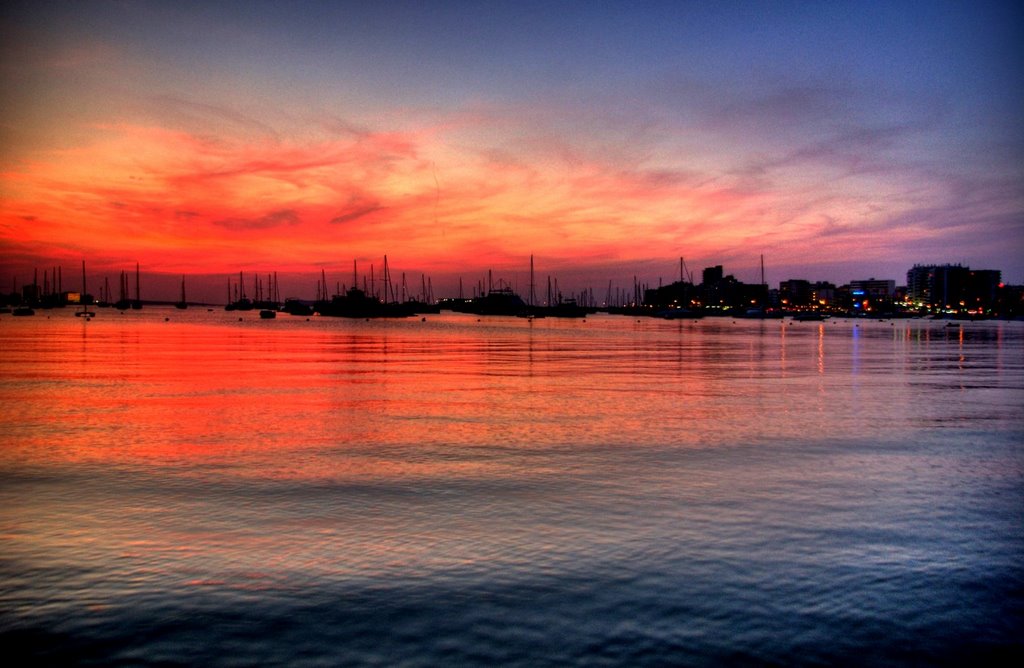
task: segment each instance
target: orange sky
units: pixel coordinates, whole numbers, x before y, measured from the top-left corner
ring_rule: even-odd
[[[379,263],[385,252],[399,270],[428,273],[450,289],[458,275],[471,282],[489,269],[522,274],[535,254],[541,272],[560,274],[571,289],[674,277],[680,255],[695,269],[723,263],[741,279],[753,280],[760,253],[768,256],[771,283],[793,277],[841,281],[877,274],[900,281],[912,263],[958,261],[1005,270],[1008,280],[1024,279],[1020,253],[1022,197],[1014,154],[975,150],[1007,138],[997,122],[982,137],[963,130],[955,108],[942,120],[929,119],[933,103],[956,78],[941,82],[931,73],[880,74],[861,50],[839,55],[826,76],[795,47],[763,42],[776,59],[751,78],[727,49],[746,27],[724,25],[703,53],[672,51],[690,29],[681,24],[653,29],[651,46],[609,32],[619,49],[610,61],[592,43],[551,41],[495,27],[496,47],[486,52],[432,38],[407,25],[418,51],[388,33],[359,53],[299,41],[317,26],[293,15],[237,15],[232,4],[220,8],[231,20],[217,27],[188,11],[143,3],[122,13],[95,7],[13,11],[4,18],[2,155],[0,159],[0,281],[27,280],[33,267],[76,267],[84,258],[95,275],[112,275],[139,262],[147,274],[225,275],[247,270],[309,276],[310,293],[321,269],[349,276],[352,259]],[[831,30],[830,16],[773,17],[780,30]],[[990,115],[1007,107],[998,92],[973,91]],[[708,71],[681,75],[672,68],[702,54]],[[900,26],[878,38],[886,49],[896,49]],[[982,57],[963,48],[950,67]],[[566,51],[558,68],[540,57]],[[612,18],[586,16],[597,27]]]

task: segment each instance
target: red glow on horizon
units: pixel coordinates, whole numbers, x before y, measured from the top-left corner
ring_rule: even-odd
[[[586,265],[619,263],[685,255],[712,257],[723,250],[772,243],[804,234],[805,225],[774,226],[772,219],[786,203],[782,194],[697,182],[691,176],[664,170],[624,169],[598,161],[546,160],[530,164],[452,148],[433,131],[371,134],[298,143],[266,139],[236,140],[214,139],[152,127],[109,125],[97,129],[97,139],[87,146],[51,152],[1,176],[8,194],[0,218],[6,232],[3,244],[10,257],[33,257],[42,264],[86,258],[95,269],[106,271],[137,260],[151,272],[172,274],[210,274],[268,268],[285,273],[315,273],[322,267],[391,254],[428,273],[518,268],[530,254]]]

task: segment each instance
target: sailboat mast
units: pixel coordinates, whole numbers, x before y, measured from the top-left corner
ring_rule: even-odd
[[[531,253],[530,260],[530,287],[529,306],[533,307],[535,304],[535,291],[534,268],[534,257]]]

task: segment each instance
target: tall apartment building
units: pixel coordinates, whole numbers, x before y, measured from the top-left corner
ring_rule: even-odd
[[[959,264],[945,264],[943,265],[914,265],[907,273],[908,298],[912,301],[930,307],[948,309],[960,309],[989,308],[995,303],[1001,280],[1001,272],[997,270],[973,270]]]

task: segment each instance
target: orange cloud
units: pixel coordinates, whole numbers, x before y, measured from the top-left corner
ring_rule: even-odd
[[[398,132],[344,131],[299,141],[268,136],[215,137],[159,127],[113,124],[96,127],[91,144],[39,154],[0,175],[4,196],[0,216],[4,245],[11,254],[106,258],[120,266],[138,259],[153,272],[209,274],[253,269],[316,273],[320,267],[347,267],[352,258],[378,258],[385,253],[416,270],[433,272],[474,271],[521,267],[529,254],[544,256],[557,266],[566,259],[605,264],[685,256],[713,258],[741,251],[753,256],[767,248],[796,259],[796,243],[835,250],[848,240],[849,226],[874,220],[858,191],[879,187],[872,181],[823,187],[797,165],[788,165],[784,181],[757,183],[647,157],[623,162],[624,148],[615,149],[614,160],[593,147],[583,150],[553,138],[546,147],[533,136],[522,151],[463,143],[467,126],[487,122],[486,118]],[[882,193],[895,208],[912,206],[893,188]]]

